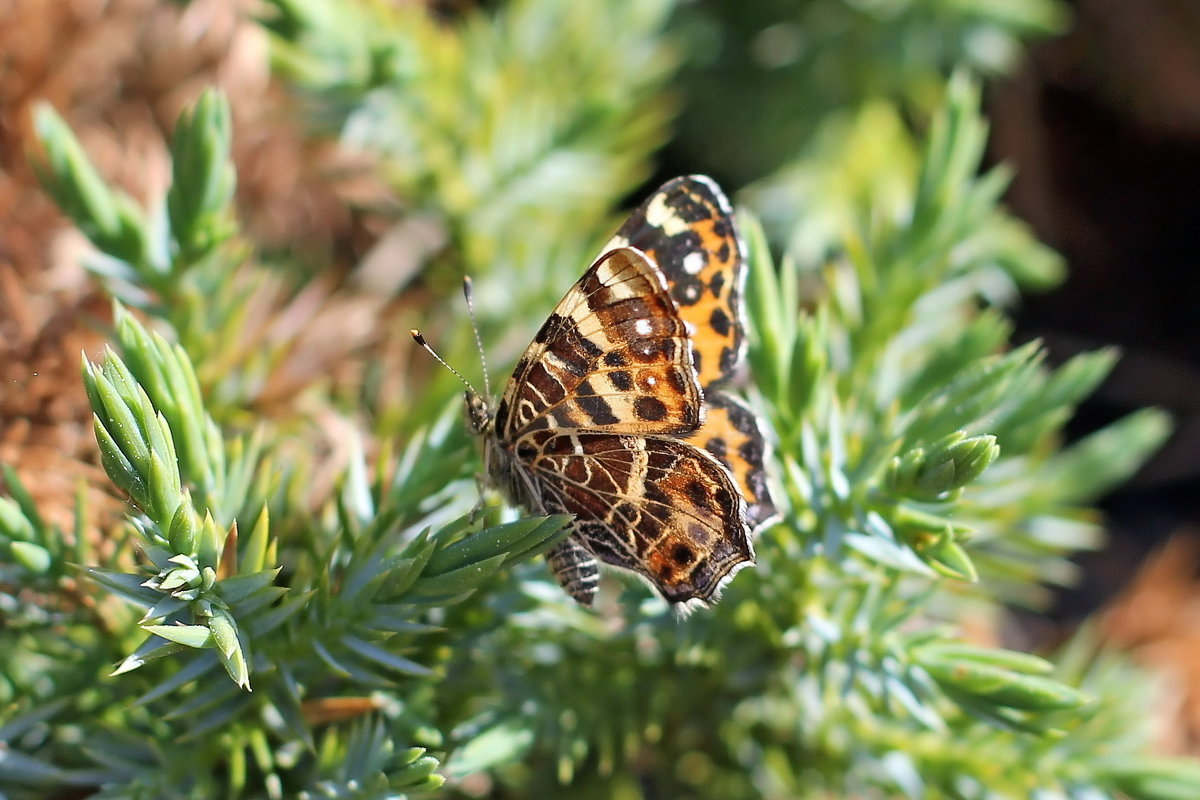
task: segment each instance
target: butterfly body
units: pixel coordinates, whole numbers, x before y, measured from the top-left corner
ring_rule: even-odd
[[[763,470],[766,445],[753,412],[741,401],[714,387],[731,376],[745,349],[739,300],[745,262],[727,202],[712,181],[695,175],[667,183],[639,208],[548,317],[516,366],[494,410],[472,391],[467,394],[467,411],[473,430],[483,438],[486,475],[514,503],[536,514],[567,513],[573,516],[571,535],[546,557],[566,591],[585,606],[594,601],[599,561],[640,575],[673,604],[712,603],[735,572],[753,563],[752,531],[775,514]]]

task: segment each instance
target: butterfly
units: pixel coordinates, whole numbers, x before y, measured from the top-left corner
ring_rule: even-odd
[[[472,431],[482,437],[486,478],[516,504],[535,514],[571,514],[571,534],[545,556],[563,588],[580,604],[591,605],[597,592],[600,562],[637,574],[677,608],[714,603],[735,572],[754,563],[752,533],[777,516],[764,471],[768,448],[757,416],[744,402],[720,389],[742,365],[745,349],[741,296],[746,270],[745,250],[727,199],[711,178],[687,175],[665,183],[637,208],[549,315],[518,362],[495,408],[470,387],[465,396]]]

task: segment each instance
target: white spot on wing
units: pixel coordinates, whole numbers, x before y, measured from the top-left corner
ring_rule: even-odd
[[[682,261],[682,265],[685,272],[692,275],[700,274],[707,262],[704,252],[694,251],[687,254]]]
[[[651,321],[648,319],[638,319],[635,323],[634,328],[636,333],[641,336],[647,336],[651,334],[653,329]]]
[[[690,228],[685,220],[666,205],[665,195],[660,195],[655,196],[646,211],[646,219],[648,224],[661,229],[665,235],[670,236],[684,232]]]

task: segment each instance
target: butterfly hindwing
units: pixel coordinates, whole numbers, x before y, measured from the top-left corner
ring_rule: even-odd
[[[546,434],[533,462],[547,510],[574,514],[573,537],[605,563],[634,572],[649,580],[670,602],[681,602],[696,598],[708,603],[714,600],[725,580],[739,567],[753,562],[753,553],[744,519],[744,506],[738,487],[714,457],[680,440],[667,437],[616,437],[601,433]]]

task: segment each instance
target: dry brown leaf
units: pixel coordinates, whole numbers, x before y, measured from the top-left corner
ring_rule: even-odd
[[[1185,531],[1177,534],[1145,561],[1127,588],[1100,615],[1101,628],[1108,642],[1129,652],[1134,659],[1161,679],[1157,702],[1153,710],[1158,753],[1200,756],[1200,576],[1196,573],[1200,562],[1200,531]]]

